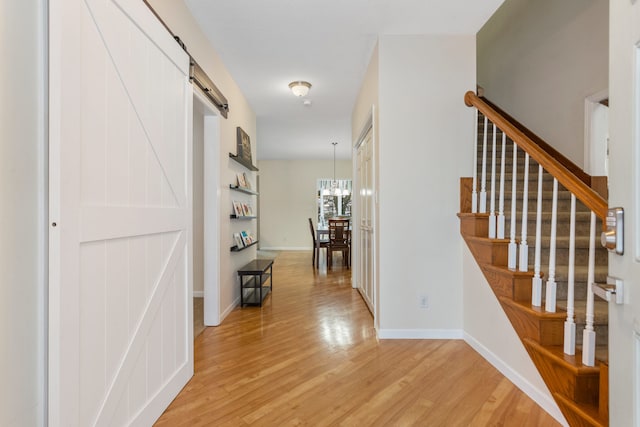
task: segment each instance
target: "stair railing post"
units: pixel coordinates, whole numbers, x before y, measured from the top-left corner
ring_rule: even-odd
[[[522,212],[521,238],[519,250],[519,271],[524,272],[528,271],[528,254],[527,235],[528,213],[528,190],[529,158],[529,154],[525,152],[524,175],[523,201]]]
[[[567,318],[564,325],[564,353],[570,355],[575,355],[575,347],[576,327],[574,319],[575,315],[574,302],[575,276],[575,220],[576,200],[575,195],[571,194],[570,226],[569,247],[568,276],[567,303]]]
[[[542,213],[542,197],[543,175],[543,169],[541,165],[539,165],[538,172],[538,184],[536,210],[536,234],[534,264],[534,276],[532,280],[532,306],[540,307],[542,303],[542,280],[540,275],[541,265],[541,248],[542,244],[541,237]]]
[[[478,120],[479,114],[477,108],[475,108],[474,134],[473,163],[472,200],[472,213],[478,213],[478,203],[477,196],[478,198],[477,189],[477,165],[478,157],[477,153],[478,145]]]
[[[499,203],[497,221],[497,239],[505,239],[505,226],[504,203],[504,196],[505,174],[505,166],[506,144],[506,135],[503,131],[502,136],[501,159],[500,179],[499,198]]]
[[[495,174],[496,166],[496,159],[497,129],[495,124],[493,124],[492,150],[491,171],[491,181],[490,204],[489,227],[489,238],[496,238],[496,223],[495,200],[495,195],[496,193],[495,188],[496,172]]]
[[[479,213],[486,213],[486,165],[487,147],[488,119],[485,115],[484,120],[483,147],[482,163],[481,176],[481,186],[479,206]]]
[[[553,184],[552,209],[551,225],[550,240],[548,278],[546,285],[545,308],[546,312],[556,312],[556,302],[557,284],[555,280],[556,260],[556,247],[557,225],[557,209],[558,187],[558,181],[554,177]]]
[[[594,366],[595,362],[595,357],[596,335],[594,328],[594,296],[592,288],[594,283],[595,271],[595,240],[596,216],[594,212],[591,212],[589,249],[587,289],[586,324],[583,333],[583,342],[582,363],[587,366]]]
[[[516,203],[517,199],[516,195],[517,187],[517,146],[514,141],[513,145],[512,176],[511,203],[510,232],[510,242],[508,246],[508,268],[514,270],[517,268],[517,244],[515,239],[516,235],[516,209],[517,211]]]

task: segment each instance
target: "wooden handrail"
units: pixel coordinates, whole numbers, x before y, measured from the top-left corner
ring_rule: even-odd
[[[470,107],[474,106],[502,131],[513,141],[548,172],[558,180],[566,189],[570,191],[602,220],[606,218],[608,206],[608,202],[604,199],[589,186],[582,177],[579,177],[551,155],[529,136],[477,95],[470,91],[465,94],[465,104]]]

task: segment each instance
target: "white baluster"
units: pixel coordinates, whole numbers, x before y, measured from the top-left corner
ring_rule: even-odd
[[[571,194],[570,230],[568,272],[567,306],[567,318],[564,325],[564,352],[569,355],[575,355],[575,341],[576,327],[574,319],[574,298],[575,276],[575,218],[576,200],[575,195]]]
[[[508,246],[508,268],[514,270],[517,268],[517,244],[515,239],[516,233],[516,205],[517,197],[516,199],[517,181],[517,146],[514,141],[513,146],[513,154],[512,177],[511,204],[510,233],[510,242]]]
[[[479,213],[486,213],[486,166],[487,144],[487,137],[488,119],[485,115],[484,120],[483,148],[482,164],[481,177],[481,186],[479,208]]]
[[[497,239],[505,239],[505,226],[504,203],[504,190],[505,165],[506,143],[506,135],[503,131],[502,136],[501,166],[500,175],[499,204],[497,220]]]
[[[473,172],[472,195],[472,213],[478,213],[477,186],[477,162],[478,158],[477,154],[478,126],[478,111],[479,110],[475,109],[474,135],[473,161]]]
[[[519,271],[524,272],[528,271],[528,256],[527,233],[528,211],[528,190],[529,158],[529,154],[525,152],[524,177],[523,200],[522,213],[521,240],[519,250],[520,250],[519,267]]]
[[[596,334],[594,330],[594,295],[592,290],[595,274],[595,239],[596,217],[595,213],[591,212],[590,232],[588,266],[587,292],[586,325],[583,334],[583,344],[582,363],[587,366],[594,366],[595,358]]]
[[[538,173],[537,209],[536,212],[536,237],[535,246],[534,269],[534,276],[532,280],[532,306],[541,307],[542,291],[542,280],[540,276],[541,262],[541,248],[542,244],[541,239],[542,211],[542,196],[543,174],[543,168],[539,164]]]
[[[556,299],[557,285],[555,281],[556,257],[556,245],[557,223],[557,208],[558,186],[558,181],[554,177],[553,186],[552,213],[549,256],[549,267],[548,272],[549,276],[546,285],[546,289],[545,310],[548,312],[556,312]]]
[[[496,238],[496,223],[495,200],[495,182],[496,176],[495,172],[496,166],[496,146],[497,132],[496,125],[493,123],[492,153],[491,174],[490,215],[489,216],[489,238]]]

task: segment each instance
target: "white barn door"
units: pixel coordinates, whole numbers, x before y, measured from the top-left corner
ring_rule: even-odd
[[[49,305],[49,426],[94,426],[151,425],[193,374],[191,215],[191,134],[192,92],[188,79],[189,58],[140,0],[50,0],[50,282]]]

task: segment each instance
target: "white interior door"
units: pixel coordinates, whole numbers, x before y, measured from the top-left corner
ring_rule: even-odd
[[[357,170],[359,185],[358,191],[359,203],[358,217],[356,223],[359,229],[358,255],[359,253],[358,289],[369,308],[372,313],[375,313],[375,307],[376,301],[373,282],[374,278],[373,269],[374,262],[373,245],[373,193],[373,154],[372,129],[370,128],[364,137],[357,149]]]
[[[140,0],[50,0],[50,222],[49,365],[49,426],[132,425],[151,425],[193,374],[191,190],[191,133],[192,93],[188,80],[188,57]]]
[[[640,426],[640,2],[627,0],[610,2],[610,109],[609,114],[610,132],[609,207],[620,206],[625,208],[624,255],[609,255],[609,274],[624,280],[625,300],[623,305],[610,305],[609,347],[610,359],[610,426]]]

